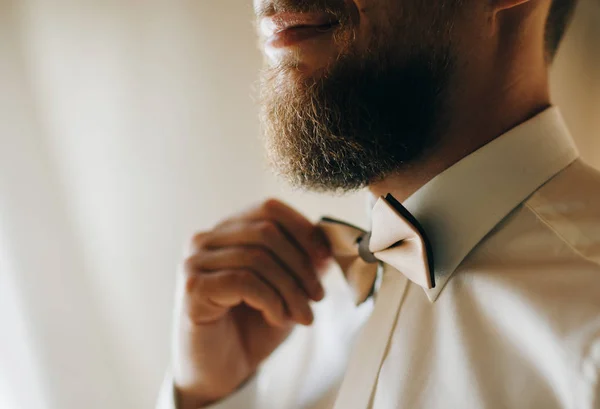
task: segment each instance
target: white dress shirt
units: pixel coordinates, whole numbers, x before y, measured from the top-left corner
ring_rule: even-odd
[[[434,250],[436,288],[426,291],[386,265],[377,299],[355,307],[339,271],[331,274],[324,280],[328,298],[314,306],[316,319],[312,328],[299,328],[265,363],[256,377],[236,393],[210,409],[380,409],[451,408],[472,409],[537,408],[600,409],[600,173],[581,162],[557,107],[549,109],[471,154],[429,182],[403,204],[420,221],[431,241]],[[157,408],[174,408],[171,382],[167,379]],[[391,329],[381,327],[381,314],[394,317]],[[386,284],[391,298],[383,297]]]

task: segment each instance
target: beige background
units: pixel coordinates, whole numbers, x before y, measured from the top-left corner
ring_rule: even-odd
[[[0,141],[0,407],[12,409],[150,408],[168,361],[169,330],[174,278],[185,238],[235,210],[273,194],[286,199],[314,218],[326,213],[364,221],[364,206],[361,194],[335,198],[290,191],[271,175],[264,165],[252,89],[261,61],[255,46],[250,0],[173,1],[145,0],[0,0]],[[563,109],[585,158],[600,167],[600,1],[582,0],[576,20],[553,71],[553,95]]]

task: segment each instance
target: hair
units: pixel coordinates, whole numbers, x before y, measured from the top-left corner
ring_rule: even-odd
[[[577,1],[578,0],[552,0],[552,3],[546,25],[546,52],[548,61],[552,62],[557,53],[558,49],[571,20]]]

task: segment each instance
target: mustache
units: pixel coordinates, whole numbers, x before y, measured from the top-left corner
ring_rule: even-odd
[[[347,20],[350,14],[348,7],[348,0],[263,0],[255,9],[255,13],[258,18],[270,17],[278,13],[299,13],[322,12],[334,15],[339,20]]]

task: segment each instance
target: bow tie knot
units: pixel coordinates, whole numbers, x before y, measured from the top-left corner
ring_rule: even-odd
[[[369,247],[372,234],[371,232],[366,232],[357,239],[358,254],[362,260],[369,264],[379,263],[379,261],[373,252],[372,253]]]
[[[408,210],[390,194],[378,200],[372,211],[372,230],[367,232],[357,227],[335,219],[323,218],[319,224],[330,242],[334,258],[340,266],[355,295],[356,304],[364,302],[374,291],[374,287],[377,276],[378,264],[382,262],[389,264],[412,281],[424,288],[433,288],[435,284],[432,248],[424,230]]]

